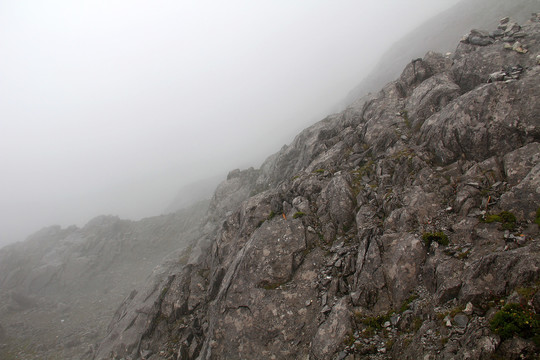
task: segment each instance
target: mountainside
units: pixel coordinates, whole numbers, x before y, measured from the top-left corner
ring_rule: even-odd
[[[421,57],[428,51],[435,51],[445,53],[453,50],[457,41],[472,28],[487,29],[496,28],[498,19],[511,14],[516,21],[521,23],[529,19],[531,12],[537,11],[539,4],[539,0],[465,0],[438,15],[430,19],[413,31],[407,34],[393,45],[387,52],[382,55],[378,64],[348,95],[339,107],[341,110],[369,92],[376,92],[383,86],[397,77],[405,65],[413,59]]]
[[[260,169],[234,170],[216,190],[207,215],[206,231],[193,248],[187,264],[170,261],[118,307],[105,338],[94,355],[95,359],[243,359],[255,358],[292,359],[537,359],[539,354],[540,270],[540,17],[536,15],[523,27],[506,18],[491,32],[475,30],[466,35],[451,57],[431,52],[407,65],[397,80],[388,83],[378,93],[367,96],[337,115],[332,115],[302,132],[291,144],[269,158]]]
[[[113,216],[101,216],[92,220],[82,228],[72,227],[63,230],[58,226],[48,227],[36,233],[23,242],[10,245],[0,250],[0,327],[4,332],[0,339],[0,359],[62,359],[88,358],[92,353],[92,344],[104,336],[107,324],[119,303],[135,288],[139,287],[166,255],[176,263],[184,261],[182,252],[201,236],[200,227],[203,221],[208,202],[202,202],[180,212],[136,221],[122,220]]]

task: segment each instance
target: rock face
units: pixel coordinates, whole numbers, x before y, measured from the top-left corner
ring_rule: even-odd
[[[124,300],[109,327],[108,334],[94,354],[95,359],[239,359],[251,358],[300,359],[442,359],[535,358],[540,350],[529,337],[508,337],[495,332],[489,324],[504,303],[518,303],[530,313],[538,306],[540,270],[540,236],[538,231],[540,200],[540,67],[535,59],[540,52],[540,24],[537,16],[523,26],[503,18],[497,32],[473,31],[463,39],[452,57],[431,53],[410,63],[398,79],[339,114],[333,115],[303,131],[291,144],[269,158],[259,170],[233,171],[217,190],[209,208],[207,228],[186,265],[172,260],[155,270],[145,286]],[[522,69],[516,78],[494,80],[490,74],[519,65]],[[519,38],[525,52],[505,49],[506,37]]]
[[[0,250],[0,316],[5,332],[0,329],[0,343],[7,345],[0,348],[0,358],[32,359],[37,358],[53,358],[88,359],[92,354],[92,345],[106,334],[106,327],[114,311],[130,291],[141,285],[152,270],[166,256],[174,260],[174,264],[187,263],[190,254],[181,252],[201,237],[201,227],[208,205],[207,201],[180,212],[136,221],[122,220],[113,216],[99,216],[81,228],[73,227],[63,229],[58,226],[48,227],[30,236],[26,241],[8,246]],[[32,339],[33,345],[29,347],[27,339]]]

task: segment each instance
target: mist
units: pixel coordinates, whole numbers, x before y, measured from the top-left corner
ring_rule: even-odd
[[[163,213],[182,186],[217,176],[225,176],[228,170],[260,165],[267,156],[277,151],[302,129],[327,115],[375,65],[380,55],[402,36],[435,14],[455,4],[458,0],[364,1],[147,1],[11,1],[0,2],[0,165],[0,246],[23,238],[42,227],[55,224],[80,226],[98,214],[111,214],[134,220]]]

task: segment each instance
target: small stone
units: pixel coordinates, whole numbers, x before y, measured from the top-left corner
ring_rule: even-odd
[[[469,36],[468,38],[468,42],[473,45],[481,46],[485,46],[489,45],[493,43],[493,41],[491,38],[487,37],[473,36]]]
[[[150,350],[142,350],[141,353],[140,352],[142,358],[145,359],[152,355],[154,353]]]
[[[473,312],[473,304],[470,302],[468,302],[464,310],[463,309],[463,313],[467,315],[471,315]]]
[[[452,327],[452,324],[450,318],[447,316],[446,316],[443,321],[444,321],[446,326],[448,327]]]
[[[384,328],[387,328],[391,326],[391,322],[390,321],[386,321],[383,325]]]
[[[454,323],[459,327],[463,328],[467,326],[468,322],[469,321],[467,316],[465,314],[461,313],[454,316]]]
[[[489,36],[496,37],[500,37],[504,36],[504,31],[501,29],[497,29],[495,30],[489,34],[491,35]]]
[[[524,48],[522,44],[518,41],[516,41],[512,46],[512,50],[518,52],[518,53],[522,53],[524,54],[528,52],[528,50]]]
[[[308,300],[305,302],[305,306],[308,307],[312,304],[312,300]]]
[[[536,60],[538,65],[540,65],[540,55],[537,55]]]
[[[326,305],[322,308],[321,313],[325,314],[330,312],[331,310],[331,308],[327,305]]]
[[[514,240],[520,246],[521,246],[525,245],[526,241],[526,239],[525,235],[521,234],[517,236],[516,236]]]
[[[498,22],[501,24],[505,24],[509,22],[510,18],[509,17],[505,17],[503,18]]]
[[[326,293],[322,295],[321,301],[321,305],[323,306],[327,305],[327,295]]]
[[[524,32],[516,32],[518,33],[514,33],[512,36],[515,38],[521,38],[526,37],[527,34]]]

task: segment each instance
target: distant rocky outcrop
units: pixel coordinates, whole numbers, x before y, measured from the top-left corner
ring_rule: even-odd
[[[105,335],[106,326],[119,303],[134,289],[142,285],[157,264],[161,263],[166,256],[176,264],[188,261],[189,254],[184,253],[201,235],[201,225],[204,221],[208,200],[176,213],[136,221],[122,220],[114,216],[99,216],[90,221],[83,228],[71,227],[63,229],[58,226],[45,228],[29,237],[26,241],[10,245],[0,249],[0,318],[5,331],[0,331],[0,357],[10,359],[56,358],[85,359],[91,357],[93,343]]]
[[[300,133],[293,143],[269,158],[259,169],[234,170],[217,190],[209,208],[207,228],[186,264],[172,260],[157,268],[144,287],[131,294],[117,310],[107,334],[94,355],[95,359],[241,359],[263,358],[286,359],[536,359],[539,353],[540,205],[540,81],[540,17],[535,13],[531,21],[521,25],[504,18],[493,32],[474,30],[465,36],[451,57],[431,52],[409,63],[398,78],[340,113],[327,118]],[[510,78],[493,75],[506,70]]]
[[[456,43],[462,36],[472,28],[483,29],[495,29],[499,19],[509,14],[517,21],[521,23],[529,19],[531,12],[538,11],[538,0],[463,0],[454,6],[430,19],[410,32],[406,33],[383,54],[374,69],[365,73],[365,77],[361,81],[335,109],[341,111],[368,92],[376,92],[387,83],[398,77],[402,69],[410,60],[421,57],[428,51],[435,51],[443,53],[453,51]],[[484,38],[480,41],[490,41]]]

